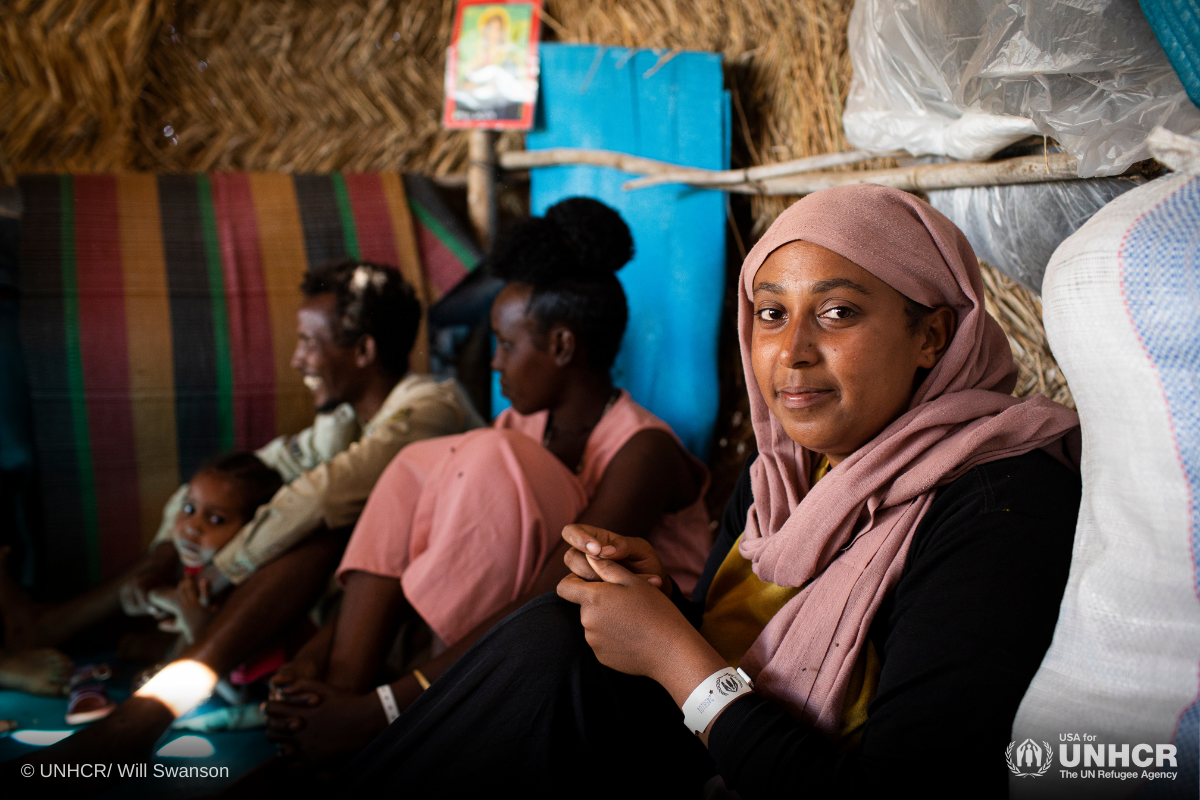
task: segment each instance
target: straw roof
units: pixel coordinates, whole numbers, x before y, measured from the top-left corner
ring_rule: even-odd
[[[14,171],[136,169],[163,171],[401,169],[444,174],[463,170],[466,157],[465,137],[439,127],[444,54],[454,13],[452,0],[372,0],[365,2],[257,0],[17,0],[0,8],[6,46],[0,49],[0,151],[8,179]],[[549,0],[545,20],[546,38],[652,48],[706,50],[724,53],[735,109],[735,164],[756,164],[845,149],[839,116],[851,72],[844,38],[851,3],[847,0],[767,0],[748,4],[710,0]]]

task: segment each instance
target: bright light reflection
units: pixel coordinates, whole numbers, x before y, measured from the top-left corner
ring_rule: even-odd
[[[194,735],[184,735],[169,742],[157,751],[157,756],[164,757],[204,758],[212,756],[215,752],[214,746],[206,737]]]
[[[74,730],[37,730],[25,729],[11,733],[11,738],[23,744],[34,746],[46,746],[55,744],[73,734]]]
[[[178,718],[208,698],[217,682],[217,675],[207,666],[192,659],[170,663],[134,694],[137,696],[154,698],[165,704]]]

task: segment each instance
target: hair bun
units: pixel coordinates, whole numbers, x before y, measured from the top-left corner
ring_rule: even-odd
[[[611,276],[632,258],[634,247],[630,230],[617,212],[600,201],[583,197],[573,197],[561,201],[548,209],[544,217],[533,217],[519,223],[500,238],[490,257],[493,272],[501,279],[543,286],[574,280],[591,281]]]
[[[532,217],[516,225],[498,240],[489,260],[492,273],[507,282],[530,285],[526,313],[544,334],[554,324],[564,324],[577,335],[588,367],[607,374],[618,352],[628,318],[627,299],[615,272],[631,259],[634,247],[630,230],[615,210],[594,199],[573,197],[554,204],[543,217]]]
[[[555,224],[570,242],[581,272],[586,274],[600,272],[614,273],[623,267],[634,255],[634,243],[628,227],[618,212],[600,201],[585,197],[571,197],[558,202],[546,211],[545,219]]]

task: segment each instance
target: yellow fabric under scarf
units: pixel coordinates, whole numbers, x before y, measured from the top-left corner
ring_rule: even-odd
[[[736,667],[773,616],[800,591],[801,587],[784,587],[763,581],[753,572],[752,563],[742,556],[739,549],[740,535],[714,576],[708,592],[700,633],[730,665]],[[855,665],[844,702],[841,738],[844,743],[860,729],[867,719],[867,708],[876,691],[881,664],[869,639]],[[818,481],[831,469],[828,460],[823,456],[813,474],[813,484]]]

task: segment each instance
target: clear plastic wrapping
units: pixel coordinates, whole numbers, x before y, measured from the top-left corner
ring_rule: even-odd
[[[930,203],[963,230],[979,258],[987,262],[1009,277],[1037,293],[1041,292],[1043,275],[1051,256],[1057,247],[1111,200],[1144,182],[1141,178],[1107,178],[1098,180],[936,190],[927,193]]]
[[[1144,139],[1157,124],[1180,134],[1200,130],[1200,111],[1192,104],[1135,0],[857,0],[850,20],[849,43],[854,75],[843,119],[847,139],[857,148],[883,151],[903,148],[916,155],[946,155],[961,159],[983,159],[1032,133],[1050,135],[1079,160],[1080,177],[1121,174],[1130,164],[1149,156]]]

